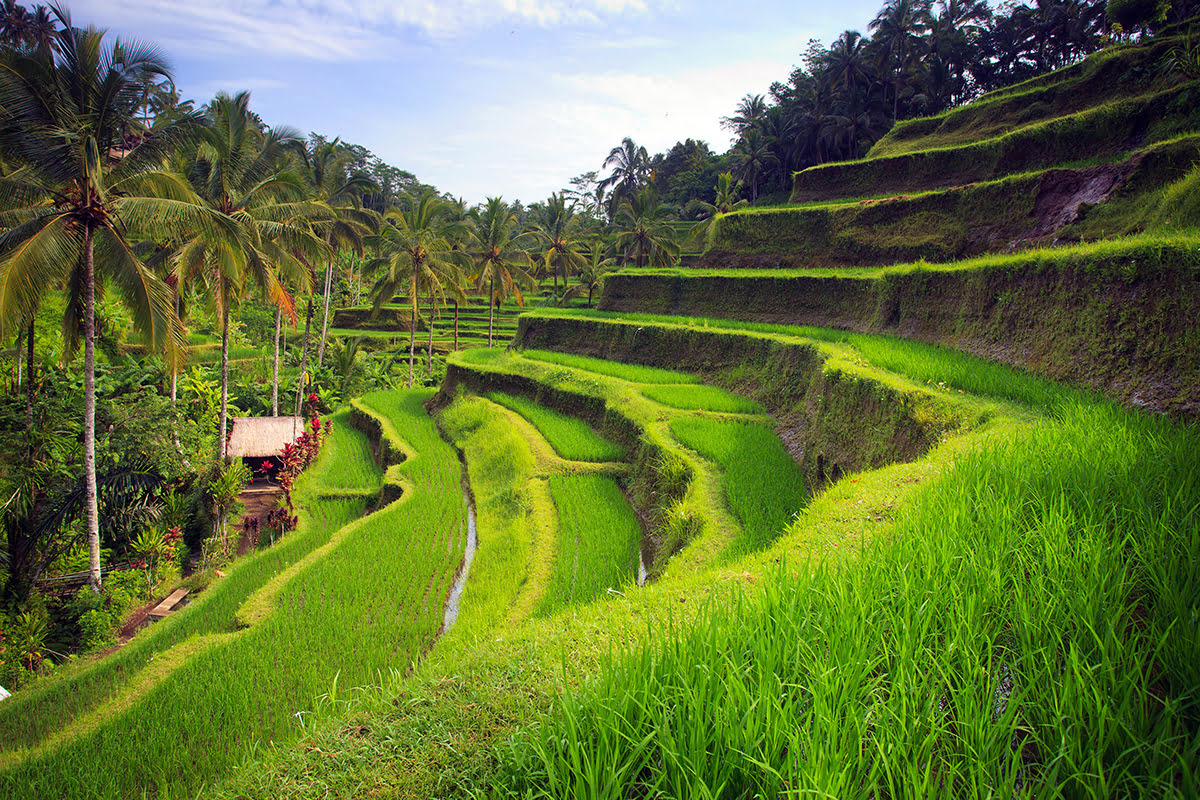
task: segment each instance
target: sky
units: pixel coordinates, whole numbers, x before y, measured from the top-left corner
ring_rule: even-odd
[[[766,93],[772,81],[785,81],[812,37],[828,44],[847,27],[864,31],[883,0],[702,2],[637,0],[77,0],[67,3],[75,25],[95,24],[113,35],[156,43],[169,57],[181,95],[203,104],[218,91],[251,91],[251,106],[269,125],[286,125],[363,145],[386,162],[415,174],[422,181],[475,204],[492,195],[531,203],[567,187],[572,177],[600,168],[610,150],[628,136],[654,154],[686,138],[701,139],[717,152],[728,150],[731,135],[719,125],[746,93]]]

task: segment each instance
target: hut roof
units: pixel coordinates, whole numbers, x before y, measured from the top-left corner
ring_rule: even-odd
[[[232,430],[227,449],[228,456],[236,458],[245,457],[265,457],[278,455],[285,445],[293,442],[305,429],[304,418],[288,416],[286,417],[235,417],[232,421]]]

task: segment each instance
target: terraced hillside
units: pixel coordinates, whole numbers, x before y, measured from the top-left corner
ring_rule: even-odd
[[[900,122],[862,160],[815,166],[795,174],[791,206],[745,210],[724,216],[715,227],[703,264],[710,267],[822,267],[882,265],[921,260],[943,262],[1021,247],[1197,224],[1194,208],[1180,217],[1180,209],[1164,201],[1164,187],[1187,179],[1197,161],[1200,129],[1200,83],[1170,69],[1166,57],[1181,39],[1164,37],[1143,45],[1109,48],[1072,67],[996,92],[939,116]],[[1102,228],[1088,222],[1105,203],[1119,207],[1116,215],[1101,211]]]
[[[424,299],[418,305],[418,314],[416,347],[424,350],[429,347],[431,327],[434,352],[444,353],[476,346],[487,346],[490,326],[493,344],[506,344],[516,332],[516,320],[523,308],[511,299],[505,301],[490,317],[486,297],[469,295],[468,302],[458,307],[452,302],[434,306]],[[408,343],[411,309],[405,297],[395,297],[376,313],[371,306],[351,307],[337,310],[331,320],[330,336],[344,338],[362,337],[364,346],[370,348],[373,342],[392,344]],[[535,302],[540,295],[525,297],[527,304]]]
[[[1114,52],[936,119],[905,124],[863,163],[829,168],[830,196],[793,208],[729,215],[700,268],[625,271],[608,279],[600,311],[539,308],[520,314],[510,346],[452,351],[439,392],[372,395],[355,402],[334,437],[306,488],[311,517],[282,547],[302,548],[274,579],[248,561],[243,593],[220,602],[235,573],[195,604],[198,639],[165,626],[78,675],[130,666],[91,696],[71,697],[71,671],[37,691],[66,704],[62,722],[33,693],[18,707],[27,730],[0,759],[5,796],[57,796],[85,785],[84,770],[103,760],[96,795],[153,791],[235,798],[324,797],[725,798],[764,797],[1197,797],[1200,756],[1200,432],[1190,420],[1200,411],[1200,233],[1176,196],[1192,177],[1193,113],[1171,105],[1188,87],[1155,74],[1160,44]],[[1053,176],[1001,158],[973,188],[905,183],[913,197],[866,205],[853,169],[877,170],[870,162],[973,147],[1091,113],[1113,80],[1128,90],[1121,103],[1165,104],[1143,140],[1117,149],[1107,167],[1130,172],[1073,230],[1105,220],[1154,230],[1090,243],[900,265],[853,242],[887,228],[874,207],[895,215],[899,252],[939,214],[968,228],[997,208],[1001,228],[1024,216],[1002,205],[1042,196]],[[142,707],[158,673],[188,676],[193,661],[241,641],[258,646],[197,681],[223,682],[230,716],[215,715],[217,691],[200,690],[211,715],[176,724],[171,703]],[[193,772],[154,748],[120,755],[105,737],[119,725],[144,733],[144,741],[197,741],[214,754]],[[461,478],[469,489],[478,539],[461,593],[448,580],[467,565]],[[748,270],[716,245],[742,224],[747,263],[802,265]],[[296,659],[319,663],[322,677],[280,686]],[[246,711],[265,692],[279,700],[255,717]],[[311,509],[348,504],[328,525]],[[278,629],[304,659],[280,656]],[[811,225],[812,237],[770,228]],[[1154,189],[1174,169],[1183,184]]]
[[[707,250],[694,269],[625,270],[609,278],[599,307],[604,311],[718,317],[779,324],[831,326],[858,333],[888,333],[955,348],[1101,391],[1133,406],[1189,417],[1200,413],[1200,262],[1196,257],[1200,233],[1200,116],[1200,84],[1166,68],[1165,54],[1180,42],[1167,36],[1144,45],[1110,48],[1070,68],[1003,90],[945,114],[898,124],[863,160],[810,168],[795,175],[794,205],[734,212],[719,218]]]

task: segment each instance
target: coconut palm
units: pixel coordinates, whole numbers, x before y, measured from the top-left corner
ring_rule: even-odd
[[[891,73],[893,86],[893,122],[897,121],[902,82],[924,46],[923,36],[931,24],[929,0],[888,0],[869,26],[873,34],[873,45],[879,53],[881,67]]]
[[[48,197],[25,208],[18,223],[0,236],[0,326],[26,323],[46,289],[65,282],[72,294],[63,323],[69,351],[74,349],[82,332],[84,355],[84,454],[86,515],[91,585],[97,592],[100,584],[99,521],[95,448],[95,300],[98,289],[109,283],[119,289],[132,311],[136,325],[151,344],[178,353],[183,341],[168,289],[134,254],[126,234],[135,229],[168,232],[184,229],[198,230],[213,241],[234,241],[238,234],[228,219],[204,209],[184,182],[160,169],[168,152],[196,127],[191,117],[162,128],[133,148],[124,148],[127,133],[133,128],[144,78],[169,74],[167,62],[156,49],[133,42],[116,41],[105,47],[103,30],[72,28],[68,13],[56,6],[53,11],[64,28],[55,34],[54,46],[8,54],[0,64],[0,105],[8,114],[0,134],[5,150],[29,165],[29,175],[21,181],[29,198]]]
[[[606,276],[616,268],[616,261],[608,255],[602,243],[594,242],[579,271],[579,282],[566,291],[563,298],[564,306],[570,299],[583,295],[586,290],[587,306],[591,308],[593,295],[596,291],[602,291]]]
[[[646,187],[622,202],[617,214],[616,225],[618,229],[617,246],[622,253],[623,262],[627,264],[632,260],[636,267],[651,266],[669,266],[675,262],[678,252],[674,228],[668,223],[674,216],[672,209],[661,203],[653,187]]]
[[[331,211],[329,218],[317,224],[317,230],[330,247],[331,255],[327,262],[324,278],[324,310],[322,320],[322,328],[317,360],[318,367],[322,364],[327,341],[333,267],[339,250],[349,250],[361,255],[363,237],[378,229],[379,218],[376,213],[361,207],[360,198],[364,193],[379,190],[374,181],[362,170],[351,169],[355,155],[341,145],[340,140],[325,141],[318,138],[302,151],[303,173],[311,198],[328,206]]]
[[[554,280],[554,293],[558,294],[557,282],[560,274],[563,280],[564,291],[571,270],[582,265],[584,258],[579,249],[583,244],[582,218],[575,214],[575,203],[567,201],[565,196],[554,192],[546,203],[534,214],[533,233],[546,249],[542,257],[546,269],[552,273]]]
[[[475,265],[474,275],[477,287],[488,286],[489,314],[488,347],[493,346],[494,311],[496,306],[510,296],[514,297],[519,305],[524,305],[521,286],[530,288],[536,283],[524,268],[530,264],[530,255],[523,247],[524,237],[517,233],[518,219],[514,210],[499,197],[487,198],[486,204],[474,214],[473,225],[469,235],[468,252]]]
[[[463,275],[458,263],[462,255],[446,236],[446,205],[432,192],[426,192],[403,211],[393,210],[386,215],[380,234],[372,242],[382,254],[367,267],[379,275],[371,291],[375,314],[402,288],[407,291],[410,308],[410,342],[408,388],[412,388],[414,381],[415,341],[418,319],[418,301],[423,290],[430,298],[431,316],[439,301],[444,301],[448,294],[460,298]],[[432,347],[433,325],[429,320],[429,369],[432,374]]]
[[[687,206],[687,211],[699,220],[692,228],[689,235],[698,243],[705,241],[720,215],[729,213],[748,204],[746,198],[739,199],[740,183],[735,182],[732,173],[726,172],[719,175],[714,187],[715,197],[713,204],[697,198]]]
[[[772,165],[778,163],[778,158],[771,148],[771,141],[757,128],[751,128],[745,132],[732,151],[732,164],[734,168],[734,175],[751,188],[751,202],[755,202],[757,198],[759,179],[763,172]]]
[[[252,283],[283,312],[294,316],[294,302],[280,280],[281,275],[307,289],[312,286],[311,260],[327,257],[330,248],[312,231],[312,222],[328,218],[325,207],[299,199],[305,191],[299,179],[279,169],[280,156],[284,148],[300,140],[297,133],[288,129],[261,130],[258,118],[249,109],[249,94],[244,92],[232,97],[222,92],[209,104],[206,114],[209,122],[189,154],[186,170],[187,178],[208,207],[235,220],[241,235],[235,246],[200,234],[182,245],[176,259],[176,273],[181,281],[201,280],[207,285],[222,329],[221,403],[218,451],[223,460],[226,455],[228,421],[229,317],[232,309],[246,296]]]
[[[597,198],[603,197],[607,192],[609,199],[609,214],[611,219],[622,200],[630,196],[649,182],[651,173],[650,158],[645,147],[636,145],[631,138],[625,137],[620,145],[611,150],[603,165],[604,169],[611,169],[610,175],[597,183]]]
[[[747,94],[740,101],[734,115],[730,117],[722,117],[721,126],[734,132],[739,136],[749,129],[758,125],[765,117],[768,111],[768,106],[764,95]]]

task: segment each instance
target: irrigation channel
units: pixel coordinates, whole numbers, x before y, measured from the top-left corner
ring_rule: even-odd
[[[460,601],[477,547],[476,519],[473,500],[471,496],[466,464],[464,460],[463,465],[463,497],[467,512],[467,539],[460,568],[447,597],[442,628],[439,632],[439,637],[450,630],[458,616]]]

